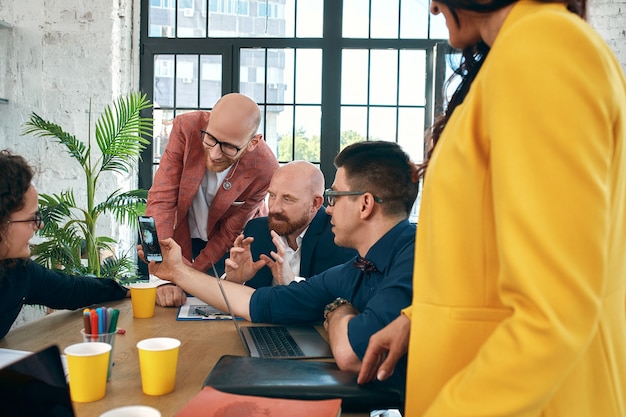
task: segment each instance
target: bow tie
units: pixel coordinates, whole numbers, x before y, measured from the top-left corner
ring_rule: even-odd
[[[367,273],[372,272],[377,272],[376,268],[372,262],[360,256],[358,256],[356,260],[353,262],[353,266],[358,269],[362,271]]]

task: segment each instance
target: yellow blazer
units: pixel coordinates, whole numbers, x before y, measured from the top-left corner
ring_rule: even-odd
[[[587,24],[559,4],[544,4],[523,0],[514,6],[495,40],[490,53],[463,104],[456,109],[441,138],[426,175],[417,235],[413,303],[405,312],[412,319],[409,351],[406,416],[510,416],[609,417],[626,415],[626,83],[621,67],[604,41]]]

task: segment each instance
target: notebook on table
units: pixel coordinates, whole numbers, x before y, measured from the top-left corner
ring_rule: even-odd
[[[288,399],[319,400],[341,398],[342,402],[341,409],[345,412],[368,412],[375,409],[390,408],[403,409],[404,395],[401,390],[387,382],[375,381],[364,386],[356,383],[357,373],[339,370],[335,363],[315,361],[288,361],[260,358],[225,355],[220,358],[204,382],[203,387],[209,386],[226,393]]]
[[[75,417],[69,390],[59,349],[55,344],[40,351],[25,356],[0,368],[0,414],[18,417],[26,416],[33,417]]]
[[[237,320],[232,320],[237,332],[250,356],[255,357],[282,359],[315,358],[332,358],[332,352],[329,345],[314,327],[310,325],[302,326],[239,326]],[[216,278],[230,316],[235,317],[220,278]]]

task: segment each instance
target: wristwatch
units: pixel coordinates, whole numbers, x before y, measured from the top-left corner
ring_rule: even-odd
[[[324,319],[327,319],[327,317],[331,312],[335,310],[339,307],[343,305],[351,305],[351,303],[347,300],[343,298],[339,297],[332,302],[326,305],[324,309]]]

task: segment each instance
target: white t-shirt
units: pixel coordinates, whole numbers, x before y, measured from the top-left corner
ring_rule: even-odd
[[[303,238],[307,231],[308,227],[303,230],[303,231],[296,239],[297,249],[292,249],[288,244],[287,240],[283,235],[281,238],[285,246],[285,260],[289,265],[295,277],[295,281],[297,282],[305,280],[305,278],[300,276],[301,252],[301,247]]]
[[[207,235],[208,219],[210,206],[219,188],[231,169],[232,165],[223,171],[218,173],[206,170],[197,193],[191,206],[188,218],[189,222],[191,238],[198,238],[207,241],[208,239]]]

